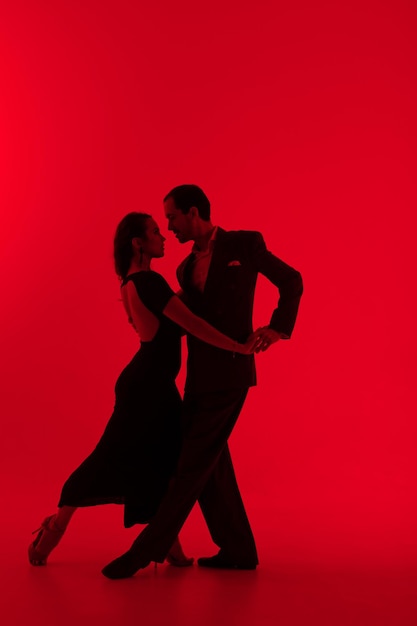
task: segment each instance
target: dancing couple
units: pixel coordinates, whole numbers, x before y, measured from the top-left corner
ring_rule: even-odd
[[[161,275],[151,269],[152,258],[163,257],[165,239],[153,218],[146,213],[129,213],[117,226],[114,242],[115,270],[121,281],[121,296],[129,321],[141,339],[140,348],[116,381],[114,411],[95,449],[64,484],[56,513],[45,519],[28,551],[31,565],[45,565],[50,553],[60,541],[75,510],[80,507],[109,503],[124,503],[124,525],[147,524],[128,550],[103,568],[102,573],[112,579],[129,577],[152,562],[167,562],[179,566],[192,565],[193,559],[185,557],[178,535],[194,504],[198,501],[212,538],[220,550],[214,556],[198,558],[199,566],[217,568],[255,569],[258,563],[255,542],[237,484],[227,442],[244,403],[249,387],[256,384],[254,353],[265,350],[281,339],[289,339],[295,323],[302,290],[301,274],[269,252],[260,233],[251,231],[226,231],[212,224],[208,197],[197,185],[181,185],[171,190],[164,199],[164,209],[169,228],[181,243],[195,242],[190,253],[176,270],[181,290],[176,294]],[[252,332],[252,313],[257,273],[264,274],[279,290],[279,300],[268,325]],[[187,377],[182,401],[175,383],[181,361],[180,340],[185,331],[188,344]]]

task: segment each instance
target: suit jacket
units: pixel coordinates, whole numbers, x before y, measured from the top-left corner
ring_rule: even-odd
[[[267,250],[261,233],[252,231],[228,231],[218,228],[204,291],[203,294],[192,287],[191,280],[192,253],[181,263],[177,270],[178,281],[184,293],[184,301],[191,310],[225,334],[243,343],[253,330],[252,325],[253,302],[257,277],[259,272],[266,276],[279,290],[279,301],[271,316],[270,327],[291,337],[303,288],[301,274],[279,259]],[[252,386],[256,384],[254,356],[237,354],[216,348],[189,335],[188,346],[187,379],[185,387],[187,392],[206,392]]]

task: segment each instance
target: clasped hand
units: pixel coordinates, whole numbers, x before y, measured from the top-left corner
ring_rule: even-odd
[[[265,351],[274,343],[278,341],[283,338],[283,334],[274,330],[268,326],[264,326],[259,328],[252,333],[248,338],[244,345],[245,354],[257,353],[261,351]]]

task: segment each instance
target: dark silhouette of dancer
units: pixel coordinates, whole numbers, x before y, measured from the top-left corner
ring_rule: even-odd
[[[110,563],[103,570],[103,574],[111,579],[129,577],[152,561],[162,562],[197,499],[212,537],[220,550],[214,557],[199,558],[199,565],[208,567],[254,569],[258,563],[256,547],[236,481],[227,442],[244,402],[249,386],[256,384],[253,355],[234,355],[208,345],[189,335],[187,377],[182,413],[183,442],[175,476],[155,515],[127,552]],[[279,302],[268,325],[255,332],[258,338],[255,351],[264,350],[280,339],[288,339],[292,333],[302,292],[302,279],[299,273],[268,251],[260,233],[245,231],[227,232],[213,225],[210,219],[210,203],[203,191],[195,185],[183,185],[172,189],[164,199],[164,208],[169,227],[181,243],[194,240],[193,251],[178,268],[178,279],[183,292],[183,300],[195,313],[238,341],[244,340],[252,331],[252,311],[257,273],[265,275],[279,290]]]
[[[222,334],[189,310],[173,292],[161,275],[151,270],[151,259],[164,256],[164,238],[154,220],[148,214],[130,213],[118,224],[114,242],[115,269],[122,281],[121,295],[129,320],[141,338],[141,347],[116,381],[114,411],[97,446],[84,462],[73,472],[63,486],[57,513],[46,518],[43,522],[36,538],[29,547],[29,559],[32,565],[45,565],[49,554],[60,540],[76,508],[109,503],[124,503],[124,525],[129,527],[137,523],[147,523],[153,518],[176,467],[181,442],[180,427],[181,399],[175,383],[180,366],[180,345],[181,327],[203,341],[209,341],[220,350],[249,354],[254,350],[254,340],[250,339],[244,345]],[[193,560],[185,557],[177,536],[172,538],[166,555],[169,562],[175,565],[191,565]]]

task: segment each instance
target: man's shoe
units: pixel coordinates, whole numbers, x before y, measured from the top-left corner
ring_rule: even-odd
[[[151,560],[143,561],[137,553],[129,549],[128,551],[105,566],[102,570],[102,574],[108,578],[113,579],[119,579],[131,577],[140,569],[147,567],[150,563]]]
[[[220,553],[219,553],[211,557],[202,557],[197,560],[198,565],[202,567],[222,569],[252,570],[256,569],[257,565],[256,563],[246,562],[236,562],[224,556]]]

